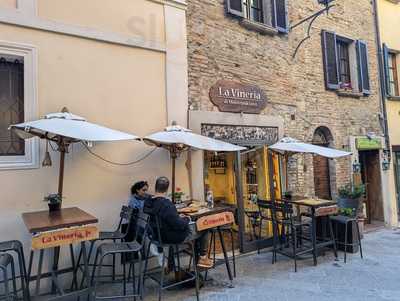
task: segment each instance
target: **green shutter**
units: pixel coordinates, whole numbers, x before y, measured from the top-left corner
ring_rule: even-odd
[[[325,80],[326,88],[331,90],[335,90],[339,89],[339,80],[338,59],[337,50],[336,43],[337,45],[336,38],[336,34],[332,32],[326,31],[322,31],[322,40],[323,60]]]
[[[358,40],[356,43],[357,57],[358,68],[359,90],[361,92],[364,94],[370,94],[370,80],[369,76],[368,57],[368,51],[367,44],[363,41]]]
[[[244,17],[244,14],[242,0],[226,0],[227,2],[227,9],[230,14],[241,17]]]
[[[384,71],[385,87],[385,91],[387,96],[390,96],[391,92],[390,85],[389,63],[389,50],[386,44],[383,44],[383,57]]]

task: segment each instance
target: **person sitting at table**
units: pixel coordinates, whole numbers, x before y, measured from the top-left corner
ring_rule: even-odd
[[[128,206],[138,212],[143,209],[144,203],[146,199],[151,197],[147,193],[149,186],[146,181],[138,181],[131,186],[131,195],[128,201]],[[130,242],[135,238],[136,226],[134,219],[131,223],[128,230],[128,221],[124,219],[121,230],[124,234],[127,230],[128,232],[125,238],[125,241]],[[134,213],[133,220],[136,215]]]
[[[169,244],[178,244],[182,243],[192,235],[189,227],[190,217],[178,214],[177,210],[171,200],[166,197],[169,186],[169,180],[165,177],[160,177],[156,180],[155,189],[155,194],[153,198],[145,200],[143,212],[153,216],[158,216],[160,224],[161,235],[162,242]],[[208,230],[201,233],[200,237],[196,239],[196,251],[199,255],[198,266],[205,268],[211,268],[213,265],[213,261],[207,257],[208,249]],[[158,233],[154,221],[151,221],[151,225],[153,229],[154,233]]]

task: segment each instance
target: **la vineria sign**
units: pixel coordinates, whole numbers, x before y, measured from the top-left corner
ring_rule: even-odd
[[[263,90],[256,86],[252,85],[247,85],[233,81],[223,80],[219,80],[210,90],[210,99],[214,105],[216,105],[220,111],[226,112],[259,114],[266,106],[267,102],[267,98]]]

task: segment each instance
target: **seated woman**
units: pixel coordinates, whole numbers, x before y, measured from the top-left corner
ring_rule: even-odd
[[[131,195],[128,202],[128,206],[138,211],[143,209],[144,203],[146,199],[151,197],[147,193],[149,186],[146,181],[139,181],[134,184],[131,188]],[[123,220],[121,231],[124,233],[128,231],[126,238],[125,236],[125,241],[130,242],[135,238],[136,227],[134,222],[130,223],[130,226],[128,230],[128,220]]]

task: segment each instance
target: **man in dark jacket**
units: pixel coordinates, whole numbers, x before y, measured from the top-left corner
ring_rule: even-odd
[[[166,196],[169,186],[169,180],[165,177],[159,177],[156,181],[154,197],[145,201],[143,211],[153,217],[158,217],[160,225],[161,239],[163,243],[176,244],[182,243],[191,233],[189,226],[190,218],[186,216],[181,216],[179,215],[175,206]],[[212,267],[213,263],[207,256],[208,244],[208,236],[206,231],[196,240],[196,247],[199,257],[198,265],[201,267],[208,268]],[[153,232],[157,234],[157,230],[154,219],[151,220]]]

